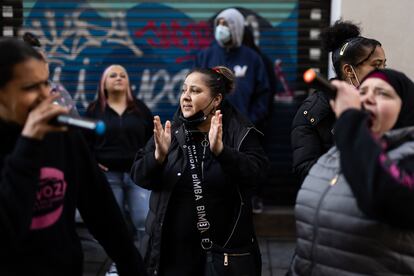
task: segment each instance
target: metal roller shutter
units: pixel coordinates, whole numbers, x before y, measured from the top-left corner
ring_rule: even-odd
[[[64,85],[77,102],[80,113],[94,98],[100,75],[107,66],[114,63],[121,64],[127,68],[135,95],[147,103],[154,114],[159,114],[163,120],[171,117],[177,106],[181,84],[192,63],[192,59],[195,53],[212,42],[212,29],[208,21],[220,10],[230,7],[239,7],[247,10],[250,15],[248,21],[255,31],[255,37],[262,51],[273,61],[280,59],[284,78],[288,86],[278,85],[279,94],[275,102],[268,138],[272,168],[271,180],[266,187],[274,199],[283,187],[295,187],[290,165],[291,158],[289,138],[290,134],[290,122],[297,107],[297,102],[292,100],[288,91],[298,91],[306,89],[301,80],[301,73],[308,67],[320,68],[321,72],[326,72],[327,62],[327,55],[321,51],[317,35],[321,28],[329,25],[329,11],[330,1],[293,0],[253,1],[187,1],[153,2],[140,3],[131,1],[57,1],[43,0],[37,1],[25,0],[21,11],[22,1],[3,1],[2,23],[3,35],[7,24],[12,23],[13,28],[23,25],[21,32],[29,31],[38,36],[50,60],[51,72],[51,79]],[[8,9],[3,6],[11,6],[14,11],[11,19],[4,20]],[[5,31],[10,35],[16,35],[16,31]],[[284,202],[283,196],[274,203]]]

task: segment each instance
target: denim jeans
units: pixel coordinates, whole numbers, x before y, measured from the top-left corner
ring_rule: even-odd
[[[150,191],[142,188],[135,184],[128,174],[124,172],[108,171],[105,174],[112,190],[115,198],[127,222],[130,221],[134,229],[133,229],[136,239],[140,240],[145,230],[145,222],[149,207],[149,201]]]

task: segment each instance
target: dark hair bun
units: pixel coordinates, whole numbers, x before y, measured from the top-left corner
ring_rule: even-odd
[[[224,66],[217,66],[213,69],[219,71],[222,76],[223,76],[223,80],[225,84],[225,93],[227,94],[231,92],[234,89],[235,85],[235,77],[232,71],[228,68]]]
[[[360,28],[352,22],[348,21],[341,21],[339,20],[334,23],[334,25],[329,27],[322,31],[320,36],[322,41],[322,45],[324,49],[330,52],[342,47],[346,40],[360,36]]]

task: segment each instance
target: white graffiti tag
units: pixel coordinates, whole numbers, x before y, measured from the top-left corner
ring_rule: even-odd
[[[100,47],[104,42],[118,44],[129,48],[137,57],[141,57],[144,53],[134,43],[128,31],[125,19],[125,12],[112,13],[110,17],[111,23],[109,28],[90,23],[80,18],[84,10],[80,10],[76,11],[71,14],[65,15],[63,20],[64,28],[58,31],[56,24],[55,12],[47,9],[44,13],[47,24],[49,36],[45,34],[41,21],[33,19],[30,26],[26,26],[22,31],[23,33],[27,31],[31,32],[39,38],[41,43],[46,49],[51,62],[55,62],[59,64],[63,64],[65,60],[75,60],[83,50],[88,47]],[[92,35],[91,31],[102,33],[104,35]],[[68,47],[69,40],[71,43]]]
[[[92,64],[92,57],[85,54],[84,49],[105,47],[104,43],[123,46],[129,49],[136,58],[143,57],[144,53],[134,42],[127,25],[125,12],[117,12],[107,13],[106,22],[100,23],[86,15],[92,11],[88,5],[82,5],[77,9],[60,16],[57,11],[48,8],[41,10],[42,18],[37,17],[29,18],[21,31],[21,35],[25,32],[30,32],[38,37],[47,56],[49,63],[53,69],[51,76],[53,82],[60,83],[66,66],[75,63],[76,68],[76,91],[71,91],[74,100],[81,109],[85,109],[89,104],[86,93],[95,94],[95,90],[86,92],[88,74],[87,69],[91,65],[94,70],[98,70],[99,64]],[[142,68],[141,82],[138,90],[136,85],[132,83],[132,87],[138,98],[142,99],[151,109],[157,108],[159,102],[168,103],[173,106],[177,105],[179,101],[179,95],[173,91],[180,91],[180,86],[189,70],[185,68],[174,74],[169,73],[166,69],[153,70]],[[137,72],[130,72],[130,80],[138,79],[133,75]]]

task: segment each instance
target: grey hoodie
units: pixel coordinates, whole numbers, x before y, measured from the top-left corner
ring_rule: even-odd
[[[217,16],[214,21],[214,26],[217,26],[217,23],[220,18],[222,18],[227,21],[230,31],[232,39],[232,43],[231,48],[239,47],[243,44],[242,43],[244,32],[244,17],[238,10],[233,8],[229,8],[229,9],[224,10],[220,13]],[[225,46],[219,41],[217,41],[220,46],[223,47]]]

